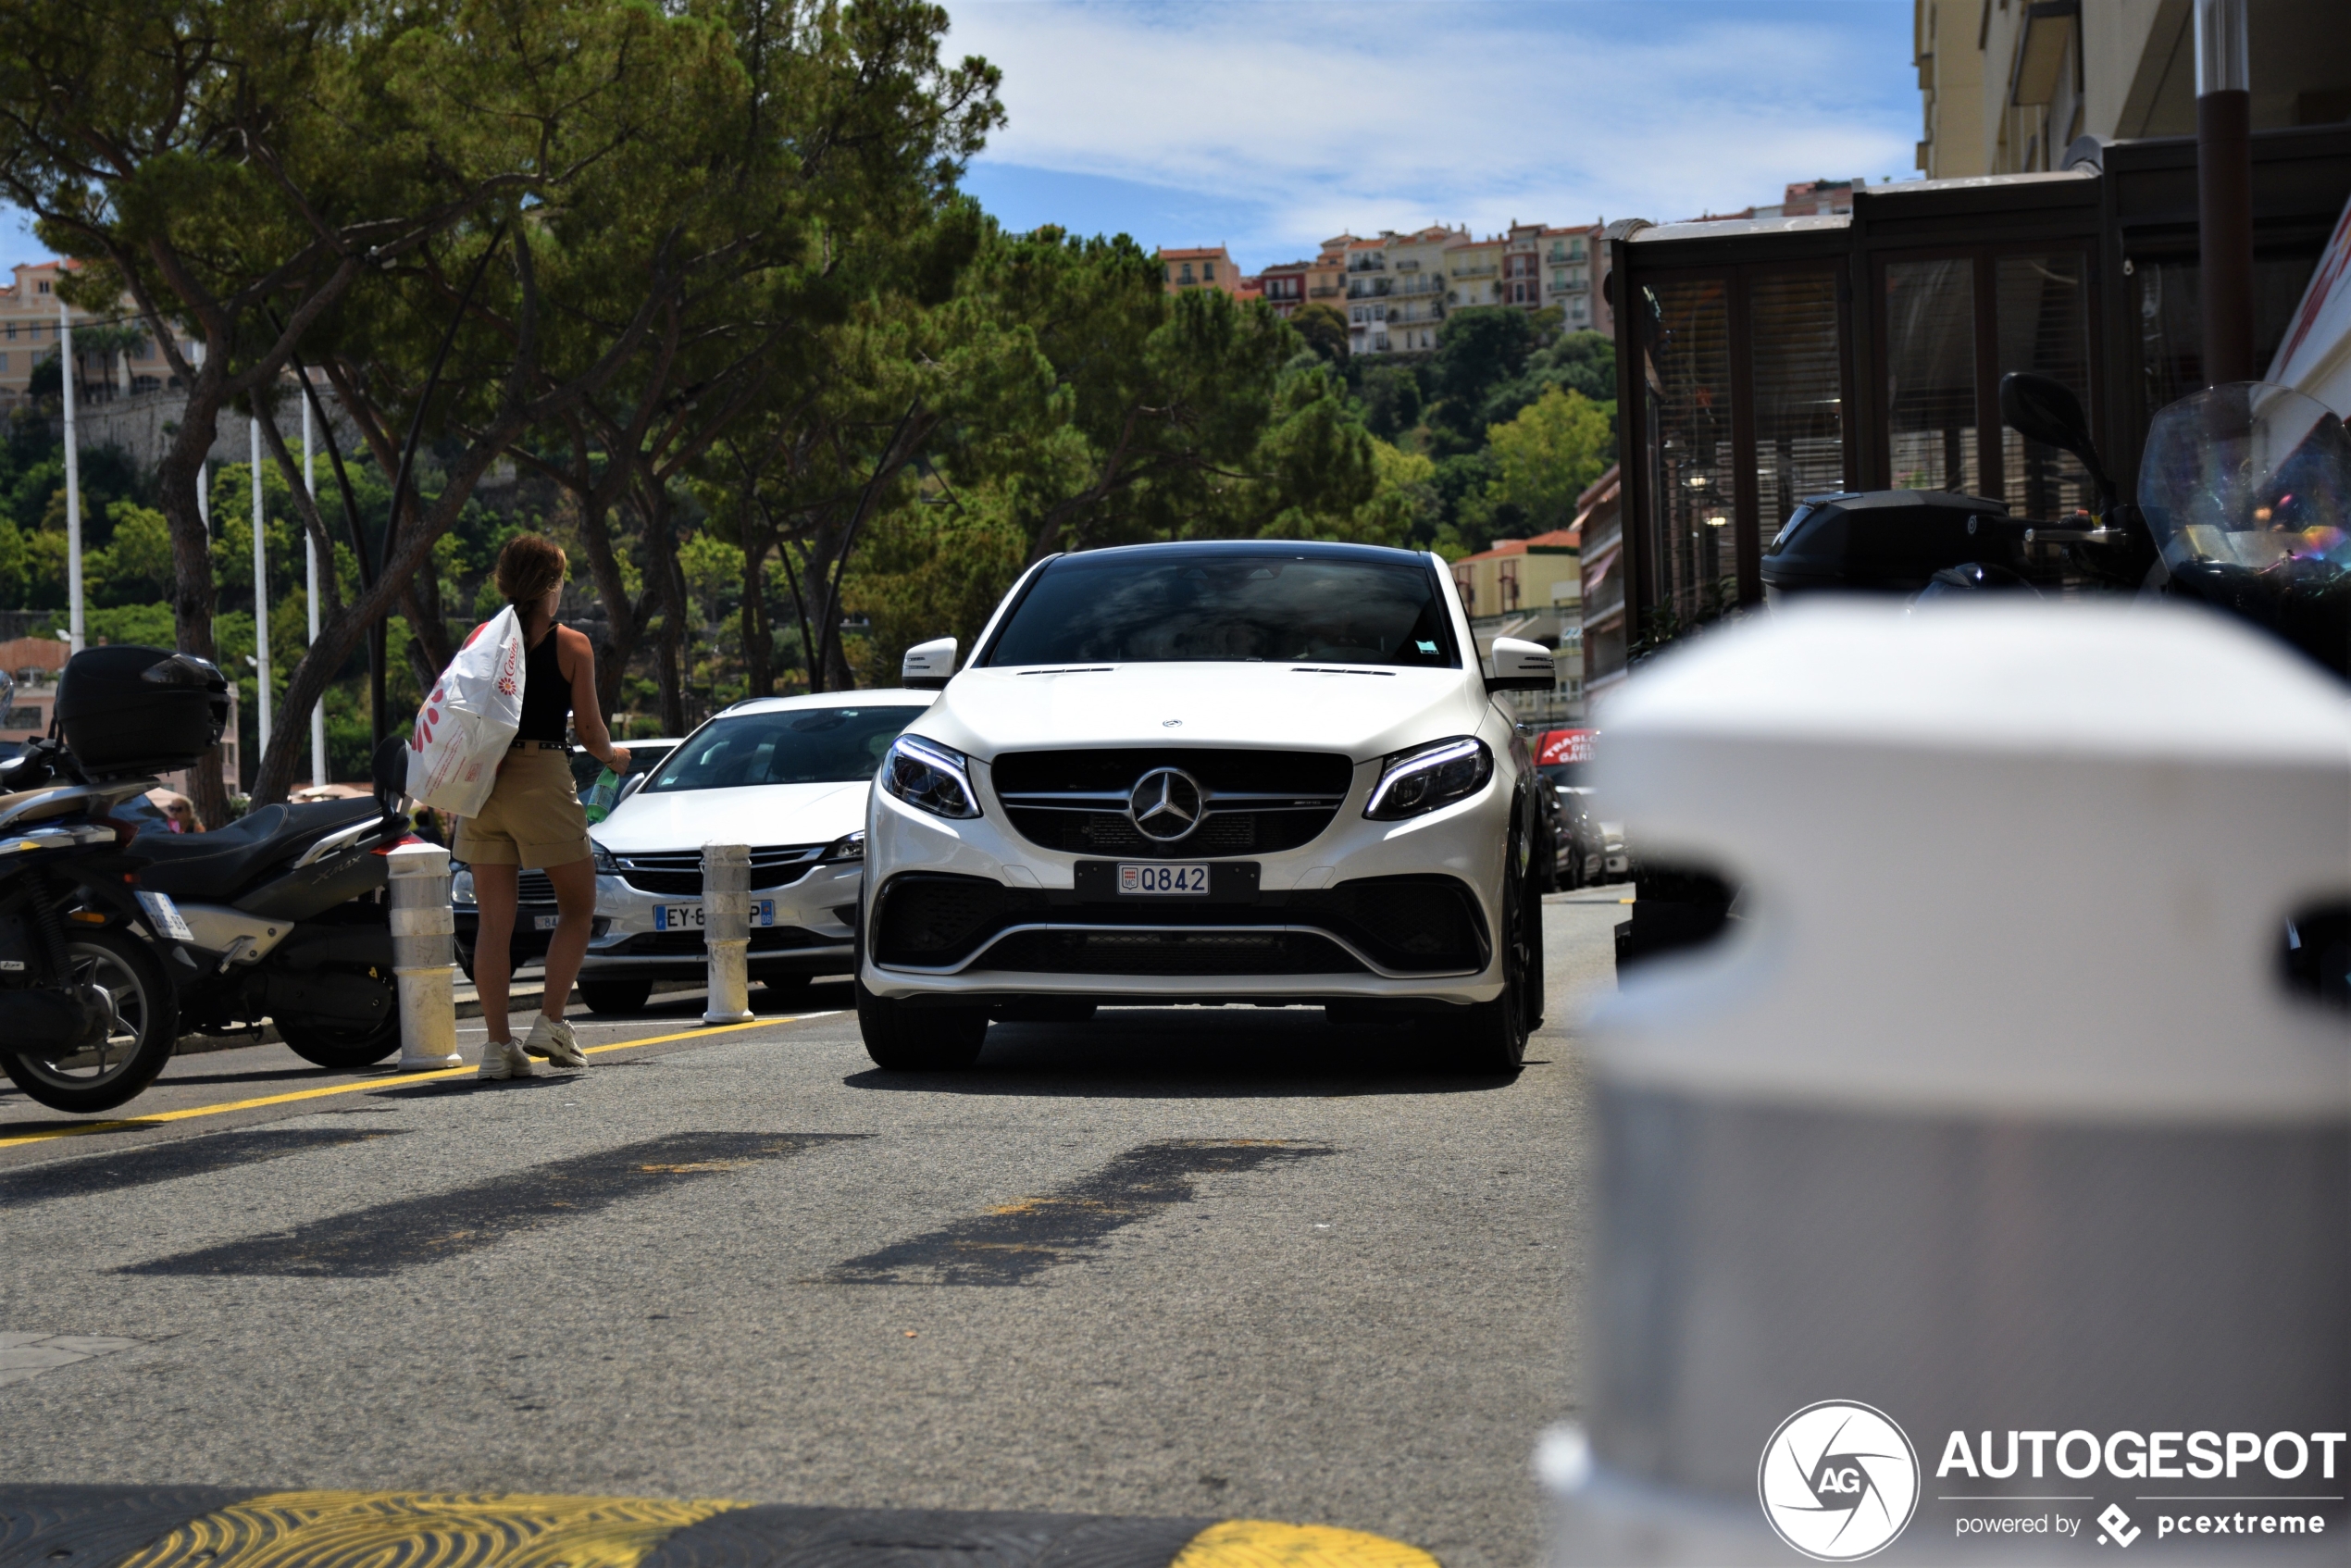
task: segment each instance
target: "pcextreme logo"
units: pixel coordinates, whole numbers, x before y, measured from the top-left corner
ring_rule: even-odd
[[[1919,1500],[1921,1467],[1913,1447],[1899,1425],[1876,1408],[1848,1400],[1826,1400],[1805,1407],[1785,1420],[1766,1443],[1757,1474],[1760,1501],[1771,1527],[1792,1549],[1815,1561],[1844,1563],[1870,1557],[1896,1540],[1909,1523]]]

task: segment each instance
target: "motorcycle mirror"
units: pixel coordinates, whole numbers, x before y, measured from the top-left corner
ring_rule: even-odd
[[[1999,385],[1998,401],[2003,422],[2029,439],[2072,454],[2083,463],[2104,496],[2111,500],[2117,493],[2097,455],[2086,415],[2074,392],[2060,381],[2037,373],[2019,371],[2004,375]]]

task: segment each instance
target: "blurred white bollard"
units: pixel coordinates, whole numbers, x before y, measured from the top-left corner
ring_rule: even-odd
[[[1913,613],[1863,604],[1807,606],[1670,653],[1613,699],[1597,788],[1624,808],[1645,855],[1716,869],[1744,889],[1745,918],[1710,947],[1647,963],[1599,1010],[1589,1037],[1598,1151],[1594,1252],[1579,1373],[1586,1425],[1549,1434],[1536,1461],[1550,1496],[1552,1564],[1887,1562],[2080,1562],[2108,1541],[2217,1561],[2342,1561],[2351,1407],[2351,1031],[2342,1012],[2284,983],[2287,919],[2351,896],[2351,707],[2327,677],[2236,622],[2181,608],[1949,602]],[[2186,1513],[2301,1516],[2257,1543],[2169,1542]]]
[[[460,1066],[464,1062],[457,1051],[454,992],[454,952],[449,853],[442,847],[420,843],[399,846],[387,856],[390,919],[401,1031],[400,1071],[418,1071]]]
[[[747,964],[750,907],[749,886],[750,852],[748,845],[705,844],[703,849],[703,890],[707,983],[705,1024],[745,1022],[755,1016],[749,1006]]]

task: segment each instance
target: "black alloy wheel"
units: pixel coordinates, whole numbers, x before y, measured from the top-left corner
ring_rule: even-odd
[[[178,1008],[169,975],[152,945],[128,931],[110,929],[74,934],[66,941],[68,984],[104,991],[111,1012],[103,1039],[82,1049],[48,1059],[20,1054],[0,1055],[0,1068],[28,1097],[52,1109],[75,1114],[101,1113],[125,1103],[144,1090],[169,1062],[177,1042]]]
[[[1511,1076],[1522,1070],[1527,1036],[1541,1015],[1543,983],[1540,963],[1540,896],[1527,874],[1524,830],[1514,826],[1508,855],[1501,909],[1500,952],[1503,988],[1497,999],[1470,1006],[1460,1028],[1445,1030],[1440,1057],[1447,1069],[1463,1075]]]
[[[652,993],[652,980],[640,978],[584,979],[577,981],[577,989],[582,1000],[591,1011],[600,1014],[639,1012],[645,1007]]]
[[[355,1026],[343,1022],[299,1016],[280,1016],[272,1019],[286,1045],[303,1059],[321,1067],[338,1071],[355,1071],[378,1064],[398,1052],[402,1039],[396,993],[389,998],[385,1016],[374,1026]],[[362,972],[390,990],[395,987],[392,975],[371,968]]]
[[[891,1071],[956,1071],[970,1067],[981,1052],[989,1021],[986,1008],[918,1007],[871,993],[859,979],[856,984],[856,1009],[861,1034],[870,1058],[882,1069]]]

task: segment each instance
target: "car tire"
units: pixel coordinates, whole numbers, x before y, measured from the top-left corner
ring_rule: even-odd
[[[1471,1005],[1460,1030],[1449,1030],[1442,1050],[1443,1064],[1452,1072],[1471,1076],[1513,1076],[1522,1069],[1528,1033],[1541,1016],[1543,984],[1540,964],[1540,899],[1522,871],[1515,833],[1503,888],[1501,949],[1503,989],[1493,1001]]]
[[[652,982],[647,979],[581,979],[576,983],[579,996],[591,1012],[602,1014],[637,1012],[644,1008],[652,993]]]
[[[877,1066],[888,1071],[956,1071],[970,1067],[981,1052],[989,1021],[985,1008],[910,1007],[906,1003],[871,993],[859,980],[856,985],[856,1009],[861,1034],[868,1054]]]

